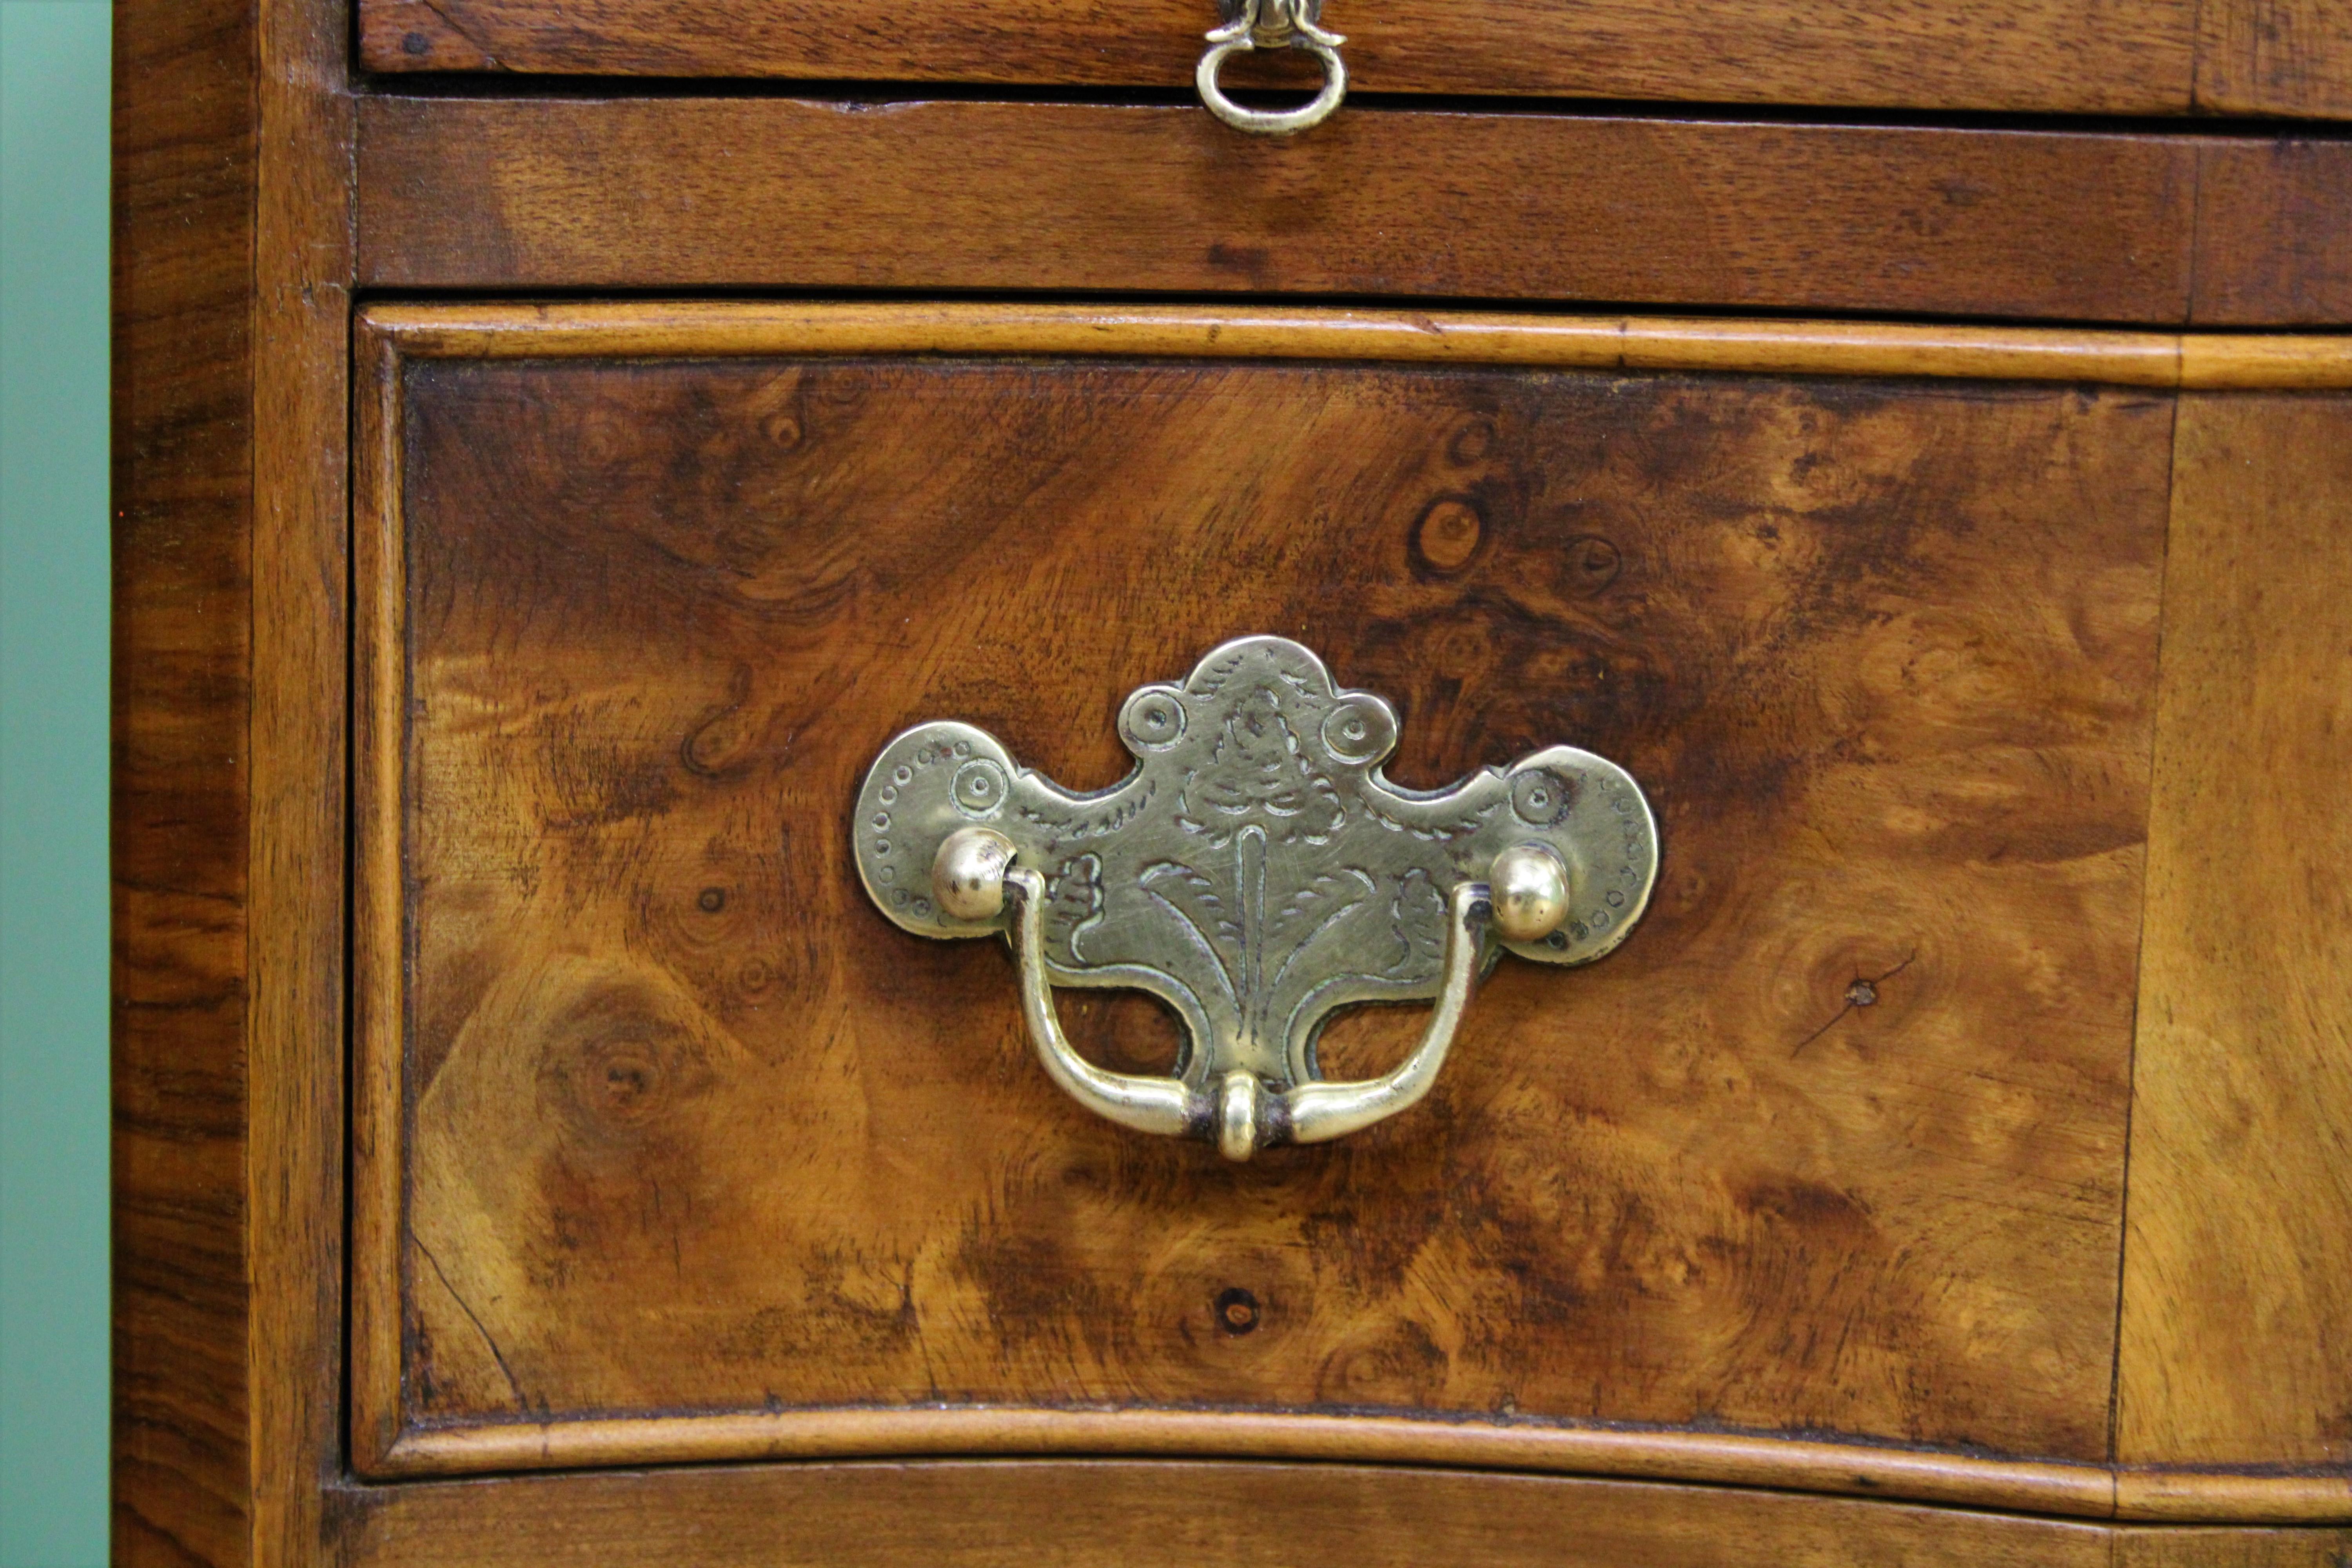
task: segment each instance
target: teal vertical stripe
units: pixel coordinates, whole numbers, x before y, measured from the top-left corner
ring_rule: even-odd
[[[0,1568],[96,1568],[107,1560],[108,1356],[108,931],[107,876],[109,542],[107,435],[110,7],[102,0],[0,0]]]

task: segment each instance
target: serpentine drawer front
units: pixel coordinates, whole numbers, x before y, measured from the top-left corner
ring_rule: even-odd
[[[352,1438],[369,1475],[792,1455],[1056,1450],[1382,1457],[1784,1481],[2095,1512],[2114,1507],[2109,1443],[2159,640],[2181,342],[1890,329],[1030,307],[376,306],[363,315],[356,580],[360,661]],[[1415,1061],[1451,941],[1459,961],[1444,1068],[1335,1142],[1297,1143],[1284,1107]],[[1458,915],[1344,926],[1277,976],[1273,937],[1356,907],[1364,888]],[[1216,928],[1265,973],[1228,1005],[1202,954],[1157,946]],[[1566,904],[1496,858],[1516,846],[1559,865]],[[1232,808],[1226,863],[1171,815]],[[1144,1084],[1152,1110],[1063,1087]]]

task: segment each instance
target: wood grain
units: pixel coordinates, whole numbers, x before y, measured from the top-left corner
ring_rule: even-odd
[[[2112,1568],[2339,1568],[2352,1544],[2352,1532],[2338,1529],[2223,1529],[2124,1527],[2111,1531]]]
[[[1577,369],[2049,381],[2157,387],[2318,389],[2352,386],[2352,338],[2334,335],[2181,333],[1754,319],[1633,317],[1284,306],[646,300],[373,306],[369,323],[407,356],[488,358],[834,355],[881,353],[1129,357],[1139,355]]]
[[[317,1506],[337,1454],[340,1179],[341,805],[343,341],[351,264],[348,115],[341,115],[343,32],[336,7],[312,0],[161,6],[134,0],[117,14],[115,188],[114,1324],[114,1561],[127,1564],[309,1562],[321,1535]]]
[[[115,28],[112,765],[113,1561],[125,1565],[246,1563],[249,1526],[245,1154],[248,838],[247,823],[252,402],[253,20],[244,4],[125,2]]]
[[[2197,8],[2187,0],[1989,0],[1962,8],[1916,3],[1787,5],[1784,0],[1598,0],[1572,6],[1557,1],[1332,0],[1325,20],[1349,37],[1345,55],[1357,90],[2071,113],[2163,114],[2189,109]],[[1216,11],[1208,0],[910,0],[884,13],[828,0],[785,8],[731,0],[362,0],[359,29],[364,60],[373,70],[498,70],[618,76],[781,78],[1164,88],[1187,89]]]
[[[316,1562],[323,1536],[322,1489],[342,1473],[343,1003],[346,694],[350,289],[353,258],[347,12],[336,0],[268,0],[257,6],[257,203],[253,223],[253,508],[251,521],[248,892],[247,1213],[250,1307],[252,1562],[289,1567]]]
[[[1369,1568],[1415,1568],[1433,1560],[1473,1564],[1715,1565],[1732,1560],[1821,1568],[1899,1563],[1928,1568],[2336,1568],[2352,1540],[2347,1530],[2128,1528],[1770,1492],[1385,1468],[1101,1461],[735,1467],[656,1473],[517,1477],[496,1483],[415,1483],[339,1493],[352,1568],[518,1568],[543,1563],[690,1561],[714,1567],[949,1562],[966,1568],[1047,1564],[1226,1563],[1245,1568],[1347,1562]]]
[[[2195,143],[2185,139],[2045,132],[1703,123],[1547,115],[1352,111],[1310,138],[1284,142],[1233,136],[1196,109],[969,102],[853,106],[766,99],[382,99],[361,103],[361,278],[385,289],[869,289],[1309,293],[1650,302],[1793,310],[1850,310],[2179,325],[2188,314]]]
[[[2126,1461],[2327,1467],[2352,1495],[2352,898],[2340,873],[2352,854],[2345,802],[2352,770],[2352,401],[2339,395],[2184,395],[2179,416],[2135,1095],[2131,1203],[2120,1354],[2118,1455]]]
[[[397,1006],[409,950],[401,931],[405,891],[396,823],[404,789],[406,677],[401,646],[382,629],[399,625],[407,575],[397,524],[402,427],[400,361],[393,341],[362,318],[354,324],[352,579],[355,615],[352,658],[351,1068],[350,1254],[356,1279],[381,1279],[400,1268],[405,1183],[399,1152],[404,1141],[402,1082],[407,1036]],[[397,1292],[355,1287],[348,1295],[349,1448],[361,1468],[376,1468],[399,1435],[398,1403],[373,1394],[403,1385],[402,1325]]]
[[[2200,146],[2195,279],[2190,321],[2212,326],[2308,325],[2340,327],[2352,323],[2352,143],[2340,140],[2285,136],[2265,141],[2216,140]]]
[[[408,1429],[370,1466],[386,1475],[420,1476],[585,1468],[625,1454],[632,1466],[733,1460],[911,1458],[982,1455],[1150,1456],[1381,1463],[1641,1479],[1902,1500],[2104,1519],[2116,1513],[2116,1477],[2105,1466],[2015,1459],[1759,1433],[1533,1422],[1445,1421],[1365,1413],[1319,1414],[1126,1408],[1101,1411],[973,1405],[799,1410],[673,1418],[583,1418]],[[2341,1495],[2307,1487],[2290,1495],[2267,1477],[2217,1511],[2189,1514],[2208,1477],[2165,1474],[2164,1517],[2334,1519],[2346,1515]],[[1101,1040],[1107,1058],[1126,1042]]]
[[[410,1281],[402,1388],[359,1386],[360,1432],[499,1426],[543,1441],[545,1418],[858,1403],[1175,1404],[1808,1429],[2103,1460],[2126,1053],[2168,406],[2078,388],[1709,382],[1365,368],[898,361],[412,362],[404,403],[410,668],[410,1248],[361,1259],[362,1279]],[[1236,1174],[1072,1114],[1026,1063],[1001,955],[894,943],[844,876],[837,815],[878,741],[917,718],[961,712],[1073,784],[1116,772],[1107,704],[1244,623],[1306,636],[1349,679],[1402,700],[1410,783],[1561,735],[1627,761],[1662,805],[1673,882],[1635,946],[1579,981],[1575,1010],[1505,973],[1480,998],[1475,1045],[1422,1125]],[[1433,498],[1464,496],[1486,538],[1466,572],[1416,568],[1412,529]],[[1209,1326],[1211,1298],[1244,1276],[1269,1316],[1241,1341]],[[1410,1016],[1366,1018],[1357,1050],[1394,1050]],[[1067,675],[1031,668],[1037,646],[1066,647]]]
[[[2228,114],[2352,118],[2352,14],[2335,0],[2206,0],[2199,6],[2194,97],[2200,110]]]
[[[2108,1532],[2098,1526],[1770,1493],[1374,1468],[1097,1461],[742,1468],[646,1475],[516,1478],[497,1486],[415,1483],[351,1497],[350,1563],[356,1568],[421,1568],[460,1563],[492,1568],[579,1561],[697,1562],[712,1567],[945,1562],[972,1568],[1053,1563],[1231,1563],[1242,1568],[1341,1561],[1384,1568],[1428,1563],[1692,1565],[1722,1563],[1727,1542],[1791,1568],[1895,1563],[1973,1568],[2108,1568]]]

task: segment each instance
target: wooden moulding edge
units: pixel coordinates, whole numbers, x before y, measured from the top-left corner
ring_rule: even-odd
[[[381,1466],[398,1436],[402,1399],[405,1195],[404,1078],[405,955],[403,834],[406,754],[405,563],[400,510],[402,433],[399,352],[389,337],[361,320],[353,332],[352,494],[352,637],[351,987],[352,1074],[348,1315],[349,1441],[352,1462],[364,1471]]]
[[[1315,359],[1539,368],[2031,380],[2194,389],[2322,389],[2352,387],[2352,335],[2135,331],[2066,328],[2014,328],[1784,319],[1692,318],[1286,307],[672,301],[369,305],[362,319],[410,356],[488,358],[806,355],[880,353]]]
[[[1423,1465],[1762,1488],[2105,1520],[2222,1524],[2352,1524],[2352,1471],[2177,1468],[1997,1458],[1760,1434],[1572,1426],[1529,1421],[1253,1411],[908,1406],[403,1426],[398,1273],[402,1267],[399,842],[404,746],[380,730],[402,708],[397,376],[404,358],[729,357],[874,353],[1295,359],[1633,371],[2009,379],[2197,389],[2352,388],[2352,336],[2139,332],[1797,321],[1189,306],[635,301],[581,303],[371,303],[356,321],[354,510],[357,659],[355,1037],[351,1460],[362,1478],[389,1479],[624,1466],[857,1458],[1104,1455]]]
[[[1771,1489],[2094,1519],[2176,1522],[2293,1524],[2352,1522],[2352,1473],[2191,1471],[2001,1458],[1753,1434],[1604,1428],[1393,1416],[1160,1409],[1115,1410],[911,1406],[568,1420],[410,1429],[381,1456],[385,1478],[632,1466],[852,1458],[1101,1456],[1406,1464]]]

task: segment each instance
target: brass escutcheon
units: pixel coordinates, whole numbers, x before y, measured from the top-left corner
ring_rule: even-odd
[[[1117,729],[1138,765],[1117,785],[1080,795],[1018,765],[991,734],[954,721],[924,723],[889,741],[867,773],[856,808],[854,855],[869,896],[902,929],[938,939],[1006,934],[1017,953],[1022,1009],[1041,1062],[1057,1085],[1097,1113],[1140,1131],[1208,1139],[1235,1161],[1273,1144],[1333,1140],[1407,1109],[1426,1094],[1447,1054],[1476,978],[1504,950],[1550,965],[1588,963],[1617,947],[1643,911],[1657,871],[1657,829],[1643,792],[1621,767],[1584,751],[1557,745],[1430,793],[1398,788],[1381,773],[1400,731],[1395,709],[1373,693],[1338,689],[1315,653],[1280,637],[1246,637],[1216,647],[1181,682],[1142,686],[1121,707]],[[1063,1035],[1050,994],[1055,985],[1139,988],[1166,1002],[1183,1023],[1187,1044],[1171,1077],[1113,1073],[1084,1060]],[[1317,1066],[1316,1041],[1327,1019],[1352,1003],[1435,1000],[1421,1042],[1397,1068],[1374,1079],[1327,1082]]]

